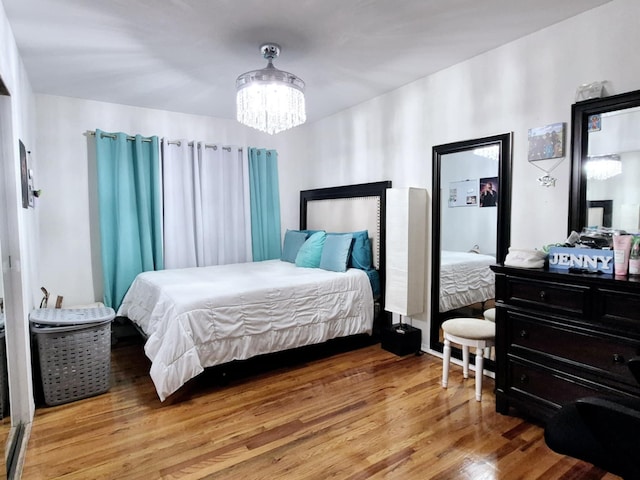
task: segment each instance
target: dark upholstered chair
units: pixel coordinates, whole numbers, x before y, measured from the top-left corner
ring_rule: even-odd
[[[585,397],[562,407],[547,423],[545,430],[545,441],[550,448],[558,453],[578,458],[626,479],[640,479],[640,398],[620,397]],[[634,358],[627,363],[636,378],[640,383],[640,358]]]

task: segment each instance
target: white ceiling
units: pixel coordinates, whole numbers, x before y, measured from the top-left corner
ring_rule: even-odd
[[[266,66],[258,48],[263,42],[274,42],[282,46],[282,54],[274,63],[276,67],[296,74],[306,82],[308,120],[313,121],[357,104],[602,4],[609,0],[77,0],[2,0],[33,88],[36,93],[74,97],[224,118],[235,118],[235,80],[239,74]]]

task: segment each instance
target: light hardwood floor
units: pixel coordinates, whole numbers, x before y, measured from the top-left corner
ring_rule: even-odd
[[[5,447],[6,451],[8,448],[8,440],[11,426],[10,425],[10,417],[3,417],[0,421],[0,439],[2,439],[2,443]],[[4,477],[1,472],[7,472],[6,458],[4,454],[0,459],[0,478],[6,478],[6,474]]]
[[[247,376],[237,376],[221,387],[207,374],[183,388],[176,397],[160,403],[147,372],[150,365],[139,344],[115,346],[112,356],[112,387],[107,394],[55,407],[37,408],[23,470],[23,479],[320,479],[603,479],[612,480],[618,478],[583,462],[555,454],[545,446],[541,427],[514,416],[496,414],[492,379],[485,377],[482,403],[474,401],[474,379],[463,380],[460,366],[452,366],[448,389],[441,388],[441,360],[430,355],[397,357],[376,345]]]

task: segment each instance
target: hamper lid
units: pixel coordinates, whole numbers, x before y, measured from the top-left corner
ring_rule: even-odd
[[[106,307],[96,307],[98,308],[74,309],[60,309],[42,308],[33,310],[29,316],[31,322],[43,325],[56,325],[60,326],[69,325],[77,325],[112,320],[115,316],[115,312],[112,308]]]

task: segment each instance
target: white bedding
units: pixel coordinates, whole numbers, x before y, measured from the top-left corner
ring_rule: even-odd
[[[440,283],[440,295],[439,308],[440,312],[444,312],[494,298],[495,294],[495,277],[489,266],[495,264],[495,257],[481,254],[449,251],[441,251]]]
[[[373,295],[367,275],[362,270],[350,269],[343,274],[315,268],[303,268],[279,260],[140,273],[129,289],[117,314],[127,317],[139,326],[148,337],[144,351],[152,362],[150,373],[158,394],[162,401],[207,367],[264,354],[322,342],[334,338],[362,333],[371,333],[373,324]]]

